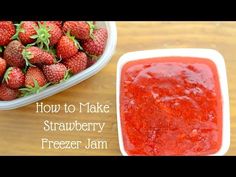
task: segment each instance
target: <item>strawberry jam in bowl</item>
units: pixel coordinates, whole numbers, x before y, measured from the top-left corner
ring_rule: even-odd
[[[221,54],[215,50],[207,49],[163,49],[159,50],[144,51],[127,53],[120,58],[117,68],[117,114],[119,141],[120,149],[123,155],[144,156],[164,156],[168,155],[172,156],[185,156],[189,155],[193,156],[212,155],[223,155],[227,152],[230,142],[230,119],[227,80],[224,60]]]

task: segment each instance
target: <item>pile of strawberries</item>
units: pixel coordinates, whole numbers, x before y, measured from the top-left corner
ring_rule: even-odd
[[[97,28],[95,22],[91,21],[22,21],[15,24],[11,21],[0,21],[0,93],[0,100],[5,101],[12,100],[20,97],[38,93],[50,85],[61,83],[76,74],[86,69],[96,62],[99,56],[103,54],[107,39],[107,30],[104,28]]]

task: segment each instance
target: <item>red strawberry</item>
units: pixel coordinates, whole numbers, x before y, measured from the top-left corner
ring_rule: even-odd
[[[4,51],[4,53],[3,57],[6,61],[9,66],[12,66],[22,68],[25,66],[25,61],[22,55],[22,52],[24,47],[19,41],[15,40],[9,43]]]
[[[49,34],[51,35],[50,38],[50,44],[48,45],[52,46],[56,44],[57,44],[57,43],[61,37],[62,35],[62,31],[59,26],[55,23],[50,22],[46,22],[46,24],[49,29]]]
[[[83,41],[82,44],[83,49],[85,50],[88,54],[97,56],[101,55],[104,51],[106,43],[107,37],[108,37],[107,30],[105,28],[102,28],[94,30],[93,38],[89,38],[89,39]]]
[[[28,87],[35,87],[35,83],[34,82],[36,81],[38,83],[39,87],[44,87],[42,86],[46,85],[47,81],[42,71],[37,67],[29,67],[29,68],[26,73],[25,78],[25,86]]]
[[[31,38],[37,39],[36,40],[36,44],[39,44],[41,49],[42,48],[45,46],[46,46],[49,51],[49,46],[53,46],[54,45],[58,42],[62,35],[62,31],[55,23],[47,22],[42,23],[38,23],[39,28],[35,31],[38,33]]]
[[[22,22],[21,23],[17,25],[16,33],[13,37],[13,39],[17,39],[21,41],[21,43],[25,45],[25,44],[29,44],[34,42],[36,40],[31,38],[33,37],[31,36],[36,35],[36,30],[35,30],[37,26],[37,23],[33,21],[24,21]]]
[[[58,63],[56,64],[48,65],[44,65],[43,68],[43,72],[46,77],[46,78],[49,82],[54,83],[52,84],[58,83],[65,78],[65,77],[67,73],[67,68],[62,63]]]
[[[17,89],[22,86],[24,85],[25,80],[25,76],[23,72],[22,72],[20,68],[14,67],[9,67],[5,73],[4,78],[5,81],[8,87],[13,89]]]
[[[75,74],[85,69],[86,69],[87,65],[88,58],[87,57],[85,53],[83,52],[78,52],[77,54],[70,58],[66,59],[67,60],[62,63],[68,68],[66,69],[68,69],[73,73],[71,74]]]
[[[8,44],[11,40],[12,36],[15,34],[15,29],[14,24],[10,21],[0,21],[0,46],[4,46]]]
[[[37,47],[32,46],[32,47],[27,48],[23,50],[22,54],[25,60],[27,65],[34,64],[32,65],[37,64],[49,65],[54,63],[54,58],[53,54],[51,54],[45,51],[44,50]]]
[[[65,33],[69,31],[71,35],[75,36],[78,39],[86,39],[90,38],[91,33],[92,34],[95,27],[92,22],[78,21],[66,21],[63,25],[63,30]]]
[[[67,35],[66,36],[62,36],[57,45],[57,56],[60,58],[64,59],[69,58],[73,56],[77,53],[79,46],[78,42],[74,39],[74,37]]]
[[[48,21],[48,22],[56,24],[61,30],[62,28],[62,21]]]
[[[7,65],[5,60],[1,58],[0,59],[0,79],[2,77],[5,72],[6,68]]]
[[[1,85],[0,83],[0,100],[8,101],[13,100],[19,95],[19,91],[16,89],[12,89],[7,87],[6,83],[2,83]]]
[[[18,89],[21,91],[22,96],[27,96],[32,94],[36,94],[40,92],[46,88],[49,84],[49,82],[47,85],[47,81],[42,71],[37,67],[29,67],[29,68],[26,73],[25,80],[25,86],[26,87]]]

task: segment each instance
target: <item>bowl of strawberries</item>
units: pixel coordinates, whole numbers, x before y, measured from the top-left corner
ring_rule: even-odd
[[[43,99],[53,95],[71,87],[94,75],[102,69],[110,60],[115,50],[117,37],[117,34],[115,22],[76,21],[18,21],[14,22],[10,21],[0,21],[0,106],[0,110],[6,110],[18,108]]]

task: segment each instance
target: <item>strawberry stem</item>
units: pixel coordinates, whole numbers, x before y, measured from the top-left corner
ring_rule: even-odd
[[[17,39],[18,41],[19,39],[19,34],[20,32],[25,33],[25,30],[21,28],[22,22],[18,23],[20,24],[14,24],[16,27],[16,33],[10,38],[13,40]]]
[[[78,49],[83,50],[82,46],[80,44],[76,39],[74,35],[73,37],[70,33],[70,31],[67,31],[66,36],[68,36],[74,43],[77,48]]]
[[[6,71],[3,78],[2,82],[4,82],[5,79],[6,83],[8,83],[9,77],[9,75],[13,69],[13,67],[9,67]]]
[[[100,56],[93,55],[86,52],[85,52],[90,59],[93,60],[97,61],[99,57]]]
[[[64,77],[60,82],[61,83],[69,79],[72,75],[73,74],[69,71],[71,70],[66,70]]]
[[[30,37],[33,39],[36,39],[35,43],[33,45],[37,44],[39,48],[43,49],[46,45],[46,50],[49,51],[49,48],[50,40],[49,40],[51,36],[49,32],[51,29],[48,27],[47,26],[45,21],[44,24],[41,24],[41,22],[38,22],[38,27],[35,27],[35,29],[37,34]]]
[[[35,65],[31,64],[29,60],[33,58],[33,57],[32,53],[28,51],[25,49],[23,49],[22,54],[23,57],[26,63],[26,69],[27,67],[27,66],[31,66],[35,67]]]
[[[93,40],[94,38],[94,37],[93,33],[96,28],[96,27],[93,22],[94,21],[87,21],[88,24],[90,28],[90,36]]]
[[[23,88],[18,89],[21,91],[23,97],[28,96],[32,94],[37,94],[46,89],[51,83],[48,83],[41,87],[39,85],[37,81],[37,79],[36,81],[33,77],[34,86],[33,87],[31,86],[27,86]]]

